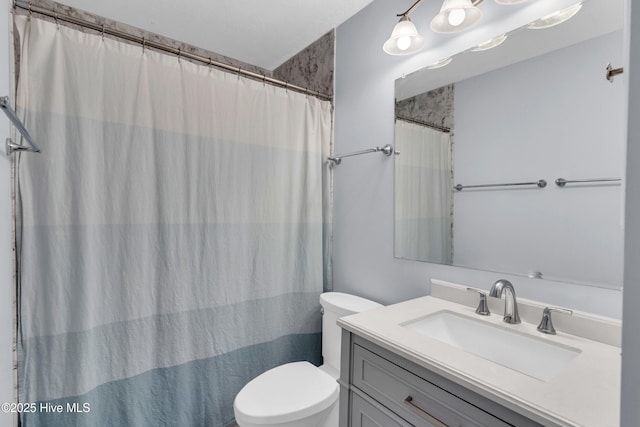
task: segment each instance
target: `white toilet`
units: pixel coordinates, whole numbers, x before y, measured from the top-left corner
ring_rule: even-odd
[[[338,402],[339,388],[336,381],[340,371],[340,358],[341,328],[336,324],[337,318],[382,306],[377,303],[360,297],[336,292],[328,292],[319,296],[323,314],[322,327],[322,349],[324,364],[318,368],[308,362],[295,362],[282,365],[263,373],[245,385],[235,398],[234,409],[237,424],[241,427],[256,427],[260,426],[279,427],[338,427]]]

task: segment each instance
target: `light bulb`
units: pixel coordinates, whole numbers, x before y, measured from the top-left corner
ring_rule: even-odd
[[[411,45],[411,37],[407,36],[400,36],[396,41],[396,45],[399,50],[404,51],[408,49]]]
[[[466,15],[465,10],[463,9],[454,9],[449,12],[448,16],[448,20],[449,24],[455,27],[456,27],[463,23],[465,19]]]

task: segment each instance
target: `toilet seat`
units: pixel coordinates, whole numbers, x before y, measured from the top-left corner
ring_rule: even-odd
[[[238,394],[234,402],[234,408],[238,424],[271,424],[284,423],[298,420],[320,412],[330,407],[338,398],[339,388],[335,378],[308,362],[295,362],[279,366],[263,373],[248,383]]]

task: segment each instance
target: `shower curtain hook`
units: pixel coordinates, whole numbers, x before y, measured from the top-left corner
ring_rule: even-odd
[[[105,24],[103,24],[102,27],[102,31],[101,36],[103,41],[104,41],[105,31]]]
[[[237,79],[239,82],[241,75],[241,67],[238,67],[237,72]]]
[[[54,17],[57,29],[59,30],[60,26],[59,28],[58,14],[57,12],[58,11],[54,12]]]
[[[32,16],[32,5],[30,2],[28,5],[29,18],[28,16],[29,20],[30,20]]]
[[[144,55],[146,48],[146,39],[143,35],[142,40],[142,51]]]
[[[181,49],[179,46],[178,51],[178,60],[180,63],[181,57]]]

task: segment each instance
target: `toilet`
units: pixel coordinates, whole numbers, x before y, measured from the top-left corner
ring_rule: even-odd
[[[237,424],[241,427],[256,427],[260,426],[279,427],[338,427],[338,401],[339,389],[337,381],[340,370],[340,357],[341,329],[336,323],[338,318],[381,306],[381,304],[356,296],[335,292],[328,292],[320,295],[323,316],[322,323],[322,350],[324,362],[319,368],[308,362],[295,362],[282,365],[267,371],[255,378],[243,387],[237,395],[234,402],[234,410]]]

